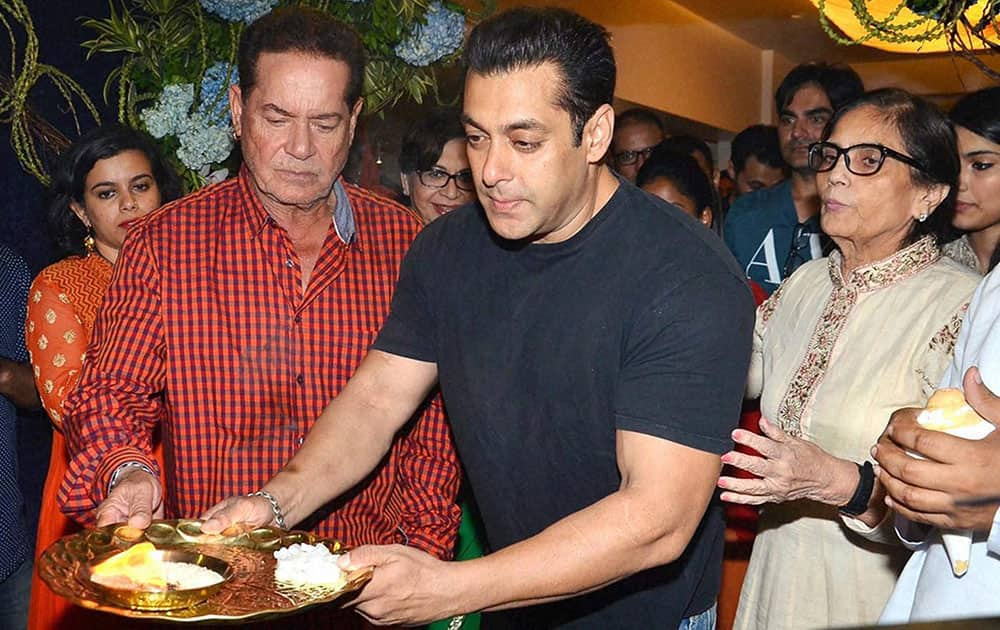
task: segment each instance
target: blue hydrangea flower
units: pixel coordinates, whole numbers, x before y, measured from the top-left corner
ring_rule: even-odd
[[[217,15],[230,22],[237,22],[241,21],[248,24],[270,12],[278,2],[278,0],[200,0],[201,5],[208,11]]]
[[[170,84],[165,87],[154,106],[143,111],[140,116],[150,134],[156,138],[173,135],[178,138],[180,146],[177,151],[177,158],[188,168],[197,172],[206,171],[212,164],[221,162],[228,158],[234,146],[227,118],[213,120],[203,111],[191,112],[194,99],[194,84]],[[224,81],[224,74],[217,80]],[[203,103],[199,110],[206,108]]]
[[[429,5],[426,17],[426,24],[418,24],[406,39],[398,44],[395,49],[396,56],[413,66],[426,66],[458,50],[463,41],[465,20],[464,15],[446,8],[436,1]]]
[[[194,85],[189,84],[167,84],[158,98],[155,105],[141,112],[140,117],[145,124],[148,132],[155,138],[162,138],[167,135],[176,134],[188,124],[189,113],[194,100]]]
[[[229,103],[227,94],[230,86],[239,83],[238,69],[227,62],[217,62],[207,69],[200,85],[200,103],[197,110],[209,123],[217,125],[226,125],[229,121]]]
[[[212,164],[221,162],[228,158],[233,148],[233,141],[228,128],[209,124],[202,116],[196,114],[189,119],[189,123],[178,135],[180,145],[176,153],[179,160],[188,168],[195,171],[205,170]]]

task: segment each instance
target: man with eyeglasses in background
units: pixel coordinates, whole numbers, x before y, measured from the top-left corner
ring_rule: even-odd
[[[803,263],[823,255],[823,239],[818,220],[819,204],[814,172],[809,166],[808,154],[810,145],[820,140],[825,127],[836,110],[863,93],[864,89],[860,78],[850,67],[817,62],[799,65],[788,73],[777,89],[775,99],[779,120],[777,127],[781,153],[791,172],[791,177],[779,185],[738,197],[730,209],[724,229],[725,241],[749,278],[757,282],[769,294]]]
[[[612,165],[619,174],[630,182],[634,183],[638,172],[654,147],[663,142],[666,136],[662,123],[654,112],[641,108],[631,108],[616,117],[611,147]]]

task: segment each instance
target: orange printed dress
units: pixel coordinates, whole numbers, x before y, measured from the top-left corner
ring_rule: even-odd
[[[42,551],[59,538],[78,530],[79,526],[61,513],[57,499],[57,493],[68,464],[64,438],[61,431],[63,403],[70,392],[76,387],[88,342],[101,301],[111,279],[112,265],[98,254],[91,254],[85,257],[71,256],[44,269],[35,279],[29,292],[26,326],[26,338],[36,385],[44,407],[55,428],[49,467],[43,490],[35,554],[36,562],[29,613],[29,628],[33,630],[64,629],[90,626],[84,619],[93,617],[52,593],[39,577],[37,560]]]

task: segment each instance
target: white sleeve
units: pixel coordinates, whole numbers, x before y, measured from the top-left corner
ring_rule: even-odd
[[[995,555],[1000,555],[1000,509],[998,509],[994,516],[993,522],[987,542],[989,552]]]

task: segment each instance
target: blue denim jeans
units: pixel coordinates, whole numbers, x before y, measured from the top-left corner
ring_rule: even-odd
[[[678,630],[715,630],[717,618],[717,604],[713,604],[713,606],[703,612],[681,620]]]
[[[0,629],[21,630],[27,627],[28,608],[31,589],[31,582],[33,570],[33,561],[29,558],[0,584]]]

